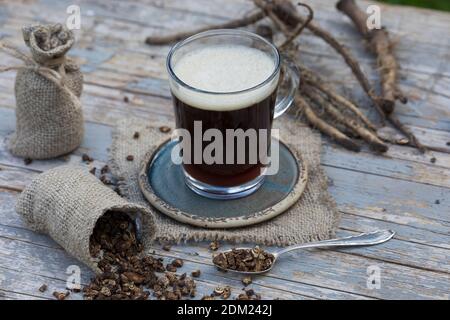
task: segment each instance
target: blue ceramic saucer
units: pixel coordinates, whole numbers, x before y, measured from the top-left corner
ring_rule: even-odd
[[[186,186],[181,166],[174,164],[171,160],[171,150],[179,142],[170,140],[165,142],[155,150],[148,153],[144,158],[139,176],[139,184],[144,195],[151,204],[162,213],[178,221],[199,227],[210,228],[231,228],[247,226],[271,219],[283,213],[299,199],[306,185],[307,179],[307,169],[300,154],[295,154],[284,143],[280,143],[279,172],[274,175],[267,176],[261,187],[254,193],[244,198],[229,200],[216,200],[203,197],[195,193]]]

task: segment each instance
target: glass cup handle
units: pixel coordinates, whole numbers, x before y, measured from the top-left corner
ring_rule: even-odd
[[[282,71],[284,72],[283,77],[280,82],[279,90],[277,98],[275,107],[274,118],[276,118],[283,114],[292,104],[297,90],[299,86],[300,78],[300,73],[295,63],[289,58],[283,55],[281,58],[282,60]]]

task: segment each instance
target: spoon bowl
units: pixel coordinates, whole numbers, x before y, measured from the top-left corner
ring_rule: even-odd
[[[272,269],[280,255],[297,249],[331,247],[343,247],[366,246],[381,244],[389,240],[395,236],[395,232],[391,230],[380,230],[368,233],[362,233],[358,235],[341,238],[327,240],[307,243],[299,245],[295,245],[282,248],[274,252],[265,252],[273,256],[273,260],[269,267],[260,271],[243,271],[222,267],[213,260],[214,265],[220,269],[230,272],[249,275],[255,275],[267,273]],[[214,256],[232,254],[233,249],[225,251],[223,251]],[[252,248],[239,247],[241,248],[235,248],[234,250],[252,250]]]

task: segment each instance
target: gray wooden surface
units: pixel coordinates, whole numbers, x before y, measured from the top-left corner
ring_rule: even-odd
[[[401,87],[411,99],[407,105],[397,105],[396,114],[417,134],[423,143],[442,148],[448,151],[422,154],[409,147],[392,145],[385,155],[376,155],[367,150],[357,154],[341,149],[324,138],[322,161],[323,167],[330,179],[330,190],[343,214],[338,235],[345,235],[382,228],[390,228],[397,232],[396,238],[381,246],[344,250],[307,250],[288,254],[268,275],[255,278],[252,287],[265,298],[298,299],[449,299],[450,285],[450,123],[450,13],[382,5],[382,23],[388,26],[398,41],[396,49],[401,66]],[[171,121],[173,117],[164,64],[169,47],[150,47],[142,44],[146,35],[167,33],[225,21],[240,16],[253,8],[251,1],[171,0],[55,1],[47,0],[3,0],[0,4],[0,36],[25,49],[21,36],[20,26],[35,21],[65,21],[67,6],[75,2],[80,5],[82,13],[82,29],[77,32],[78,43],[70,53],[82,63],[86,81],[82,99],[87,129],[83,145],[71,155],[50,161],[35,161],[26,167],[22,159],[11,156],[5,148],[5,137],[14,130],[14,73],[0,74],[0,299],[52,299],[53,290],[65,290],[67,266],[79,264],[48,237],[31,232],[16,214],[14,206],[18,193],[40,172],[65,163],[81,163],[81,154],[86,152],[96,159],[94,166],[107,161],[112,129],[116,121],[124,117],[140,117],[148,120]],[[317,70],[362,105],[370,116],[376,116],[360,88],[340,57],[320,40],[305,32],[302,36],[301,54],[307,66]],[[199,281],[199,296],[210,293],[217,284],[231,285],[235,295],[242,287],[239,276],[217,272],[212,264],[206,242],[175,245],[169,253],[155,245],[155,253],[163,257],[182,257],[186,262],[182,272],[201,269],[202,275]],[[363,44],[348,20],[334,9],[333,0],[307,1],[315,9],[317,22],[330,30],[358,56],[371,80],[377,80],[373,58],[365,52]],[[368,266],[377,266],[381,273],[381,289],[368,289]],[[80,264],[84,284],[92,275],[88,269]],[[1,54],[0,64],[14,64],[18,62]],[[37,290],[44,283],[50,287],[43,294]],[[71,295],[72,300],[81,295]],[[130,102],[123,102],[126,95]],[[436,163],[429,162],[434,156]]]

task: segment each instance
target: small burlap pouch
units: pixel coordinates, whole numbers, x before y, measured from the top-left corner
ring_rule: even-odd
[[[278,128],[281,140],[291,148],[301,154],[308,167],[308,180],[307,185],[300,199],[284,213],[268,221],[251,226],[231,229],[206,229],[181,223],[170,218],[151,207],[144,197],[139,187],[138,178],[142,160],[148,151],[170,138],[170,133],[163,133],[158,128],[164,124],[134,119],[128,119],[121,121],[118,125],[115,133],[111,150],[111,165],[113,173],[120,181],[121,194],[131,201],[145,206],[154,212],[156,223],[158,227],[156,239],[162,243],[169,242],[213,240],[223,240],[231,242],[249,242],[258,244],[283,246],[311,241],[327,239],[333,236],[340,219],[340,215],[333,199],[329,196],[327,180],[320,165],[321,139],[319,134],[315,133],[297,119],[286,115],[274,121],[274,128]],[[134,161],[127,161],[127,155],[134,155]],[[133,139],[134,132],[139,132],[139,139]]]
[[[16,107],[16,131],[9,139],[9,148],[12,153],[17,156],[34,159],[48,159],[69,153],[79,146],[84,134],[84,123],[81,104],[79,98],[82,92],[83,76],[77,64],[65,56],[67,52],[74,44],[74,36],[72,32],[61,25],[38,25],[23,28],[23,37],[31,52],[31,58],[22,53],[16,48],[5,43],[0,43],[0,50],[23,61],[25,65],[2,67],[0,71],[17,70],[15,85]],[[47,39],[56,40],[51,47],[39,41],[47,31],[49,35]],[[59,41],[55,34],[64,39]]]
[[[16,206],[16,210],[24,219],[27,225],[34,231],[47,234],[51,237],[70,254],[90,267],[96,272],[101,272],[97,267],[97,260],[91,257],[89,249],[89,241],[97,220],[107,212],[120,212],[128,214],[135,222],[144,249],[148,249],[156,231],[153,214],[145,207],[130,202],[122,198],[112,190],[104,185],[85,168],[73,166],[61,166],[41,174],[36,178],[25,189],[19,197]]]

